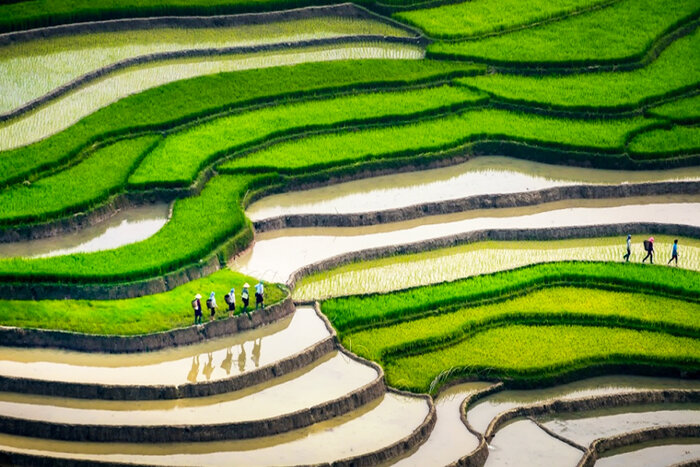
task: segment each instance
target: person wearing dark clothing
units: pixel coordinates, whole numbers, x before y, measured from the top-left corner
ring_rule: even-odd
[[[212,291],[209,298],[206,303],[208,308],[210,312],[210,321],[213,321],[216,313],[217,305],[215,297],[215,293],[216,292]]]
[[[256,310],[260,307],[264,309],[264,287],[261,281],[255,286],[256,293],[255,291],[256,305]]]
[[[194,310],[195,324],[202,324],[202,317],[201,298],[201,294],[197,294],[192,302],[192,306]]]
[[[644,258],[642,262],[645,263],[646,259],[650,259],[650,264],[653,264],[654,249],[653,247],[654,239],[655,238],[651,237],[646,241],[645,240],[644,245],[647,252],[647,254]]]
[[[675,260],[675,263],[677,267],[678,261],[678,239],[675,239],[674,242],[672,249],[672,254],[671,258],[668,262],[667,264],[669,264],[673,261]]]
[[[628,234],[627,239],[626,246],[627,244],[627,252],[623,257],[627,263],[628,262],[631,254],[631,235]]]
[[[230,292],[224,297],[225,301],[228,305],[229,317],[233,317],[235,310],[236,306],[235,295],[235,288],[231,288]]]
[[[248,313],[249,301],[249,289],[250,285],[246,282],[243,286],[241,297],[243,304],[243,311],[247,314],[250,319],[252,319],[249,312]]]

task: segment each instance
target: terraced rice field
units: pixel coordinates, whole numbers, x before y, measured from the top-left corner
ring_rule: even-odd
[[[336,5],[311,0],[259,2],[152,0],[129,2],[41,0],[0,3],[0,465],[92,465],[96,463],[159,465],[465,465],[488,466],[692,464],[700,460],[700,110],[700,6],[691,0],[593,0],[428,2],[397,0]],[[653,266],[642,242],[654,236]],[[262,285],[265,306],[253,295]]]

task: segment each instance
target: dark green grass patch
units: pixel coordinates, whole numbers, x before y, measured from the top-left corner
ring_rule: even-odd
[[[129,175],[146,151],[154,145],[159,138],[155,135],[118,142],[99,149],[87,159],[68,169],[30,184],[17,185],[0,192],[0,224],[25,223],[45,220],[52,217],[62,216],[95,206],[123,188]]]
[[[438,389],[432,381],[443,382],[453,378],[468,376],[518,380],[522,379],[543,380],[547,378],[597,365],[644,364],[660,367],[678,367],[697,370],[700,366],[700,340],[654,332],[604,327],[582,326],[526,326],[516,325],[487,330],[477,334],[455,346],[415,356],[395,360],[385,366],[387,382],[392,386],[421,392]]]
[[[632,109],[669,94],[696,87],[700,81],[700,30],[688,36],[677,40],[653,62],[644,68],[625,72],[606,72],[559,76],[529,76],[494,74],[465,78],[457,81],[485,91],[501,99],[527,105],[595,111],[602,111],[608,109]],[[663,111],[657,115],[669,114]]]
[[[561,147],[577,147],[591,150],[620,151],[628,133],[656,122],[642,118],[611,120],[570,120],[491,109],[481,109],[415,123],[358,131],[350,131],[333,134],[320,135],[282,143],[227,162],[220,166],[222,170],[242,169],[249,170],[256,168],[291,172],[364,161],[383,157],[402,156],[450,149],[470,141],[489,139],[504,139],[537,143],[542,142]]]
[[[670,119],[674,121],[687,122],[700,120],[700,94],[691,97],[680,99],[660,105],[649,110],[648,113],[653,116]],[[695,66],[698,74],[700,75],[700,65],[697,64],[700,62],[700,42],[695,49],[698,55],[695,61],[690,64],[686,63],[684,68]],[[688,73],[692,73],[690,70]]]
[[[396,13],[392,17],[423,29],[430,36],[434,38],[457,38],[481,35],[510,29],[553,18],[561,17],[583,9],[602,4],[610,3],[610,0],[541,0],[524,2],[519,0],[507,0],[496,2],[485,0],[473,0],[460,3]]]
[[[515,65],[519,64],[572,66],[637,61],[650,49],[656,39],[681,24],[697,17],[700,7],[695,0],[680,0],[673,3],[672,8],[665,0],[622,0],[606,8],[572,17],[568,19],[495,37],[459,42],[439,42],[428,46],[428,54],[433,56],[452,57],[489,63]]]
[[[193,324],[193,311],[190,304],[197,292],[207,299],[211,291],[215,291],[219,308],[218,318],[227,318],[223,297],[233,286],[239,295],[245,282],[256,284],[257,279],[224,269],[204,278],[193,281],[165,293],[123,300],[51,300],[29,301],[0,301],[0,323],[6,326],[71,331],[91,334],[110,335],[132,335],[152,333],[187,326]],[[287,292],[277,285],[268,284],[266,288],[266,301],[268,305],[282,300]]]
[[[214,249],[246,228],[246,221],[241,206],[241,197],[257,177],[249,176],[220,176],[212,179],[198,196],[175,201],[171,218],[160,231],[148,239],[112,250],[36,259],[14,258],[0,260],[0,279],[9,282],[15,281],[86,282],[126,281],[156,276],[196,262],[209,256]]]
[[[367,60],[363,61],[342,61],[306,64],[218,74],[173,82],[120,100],[98,111],[65,130],[36,143],[0,153],[0,186],[67,162],[88,146],[109,136],[130,134],[138,131],[166,129],[211,114],[263,102],[283,101],[291,97],[351,89],[374,87],[386,87],[470,74],[483,70],[479,67],[469,64],[420,60]]]
[[[341,124],[350,124],[369,121],[383,121],[390,122],[398,118],[430,112],[445,111],[464,104],[477,102],[486,98],[483,93],[447,86],[414,90],[359,94],[315,101],[307,101],[255,110],[217,119],[169,136],[153,151],[143,161],[130,179],[130,184],[137,186],[185,185],[194,180],[203,166],[224,155],[257,143],[261,143],[273,137]]]
[[[688,154],[696,154],[700,153],[700,126],[689,127],[679,126],[674,126],[669,129],[663,128],[655,129],[639,133],[632,138],[628,145],[630,152],[650,157],[655,157],[661,155]]]
[[[570,262],[542,264],[435,285],[414,288],[387,294],[379,294],[331,299],[323,303],[323,311],[341,334],[363,326],[371,325],[389,320],[403,319],[448,306],[459,306],[465,303],[507,296],[520,291],[552,284],[576,284],[585,286],[621,287],[629,290],[642,289],[651,292],[674,296],[694,301],[700,300],[700,274],[693,271],[672,268],[650,267],[646,265],[632,264]]]

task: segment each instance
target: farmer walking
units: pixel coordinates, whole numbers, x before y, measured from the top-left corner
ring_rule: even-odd
[[[215,297],[215,293],[216,292],[212,291],[209,298],[206,303],[208,308],[210,312],[210,322],[214,320],[215,315],[217,306]]]
[[[673,261],[675,260],[675,264],[677,267],[678,263],[678,239],[675,239],[672,248],[672,254],[671,258],[668,262],[667,264],[669,264]]]
[[[626,244],[627,248],[627,252],[623,257],[625,260],[625,262],[629,262],[629,260],[631,253],[631,234],[628,234]]]
[[[642,262],[644,263],[648,257],[649,260],[650,258],[650,264],[653,264],[654,248],[654,239],[655,238],[651,237],[649,239],[644,241],[644,247],[647,252],[647,254],[644,258]]]
[[[201,300],[201,296],[200,294],[196,294],[194,299],[192,302],[192,306],[194,311],[195,325],[198,324],[202,325],[202,315]]]
[[[246,282],[243,286],[243,291],[242,289],[241,297],[243,304],[243,311],[247,313],[250,319],[250,315],[248,311],[249,301],[249,289],[250,285]]]
[[[264,309],[264,287],[262,281],[260,281],[256,284],[255,288],[256,292],[255,294],[256,302],[256,310],[257,310],[259,306],[263,309]]]
[[[224,299],[228,306],[229,316],[230,317],[228,318],[233,317],[235,310],[236,306],[235,297],[235,288],[232,287],[229,293],[225,295]]]

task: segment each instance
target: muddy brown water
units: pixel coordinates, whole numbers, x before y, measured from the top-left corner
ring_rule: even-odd
[[[286,282],[292,272],[304,266],[341,254],[373,248],[415,242],[484,229],[547,228],[642,222],[671,223],[680,223],[700,227],[700,196],[677,196],[630,198],[618,200],[573,200],[519,208],[478,210],[381,225],[347,228],[309,228],[285,229],[258,234],[253,247],[234,261],[233,267],[242,272],[271,281]]]
[[[240,333],[230,337],[210,340],[204,343],[152,352],[132,354],[109,354],[87,353],[49,349],[0,347],[0,375],[44,380],[104,384],[133,385],[175,385],[223,379],[249,371],[297,353],[329,336],[328,330],[312,308],[301,307],[291,316],[264,327]]]
[[[472,159],[465,163],[437,169],[367,178],[303,191],[293,191],[266,197],[250,205],[246,211],[249,218],[254,221],[285,215],[308,214],[343,214],[402,208],[408,206],[488,194],[525,192],[561,186],[583,184],[614,184],[690,180],[700,180],[700,167],[652,171],[637,171],[603,170],[554,165],[498,156],[485,156]]]
[[[279,435],[249,440],[212,442],[156,444],[67,442],[38,439],[0,434],[0,450],[43,456],[112,462],[125,462],[156,465],[199,465],[203,466],[230,465],[292,465],[321,463],[372,452],[394,443],[411,434],[425,419],[430,411],[425,399],[391,393],[387,393],[384,397],[348,414],[302,429]]]
[[[639,444],[606,452],[595,463],[596,467],[653,467],[671,465],[700,459],[700,443],[696,437],[689,439],[664,440]]]
[[[237,391],[209,397],[168,400],[128,401],[89,400],[7,393],[0,393],[0,415],[55,423],[113,425],[204,425],[259,420],[293,412],[339,398],[364,386],[379,377],[377,371],[373,368],[358,362],[339,352],[333,352],[322,359],[303,369],[265,383]],[[232,353],[227,353],[227,357],[220,365],[224,370],[237,364]]]
[[[18,257],[45,257],[63,255],[75,253],[84,253],[112,249],[128,244],[144,240],[158,232],[168,222],[170,207],[166,202],[151,205],[134,207],[121,210],[107,220],[72,233],[59,235],[41,239],[8,243],[0,243],[0,258]]]

